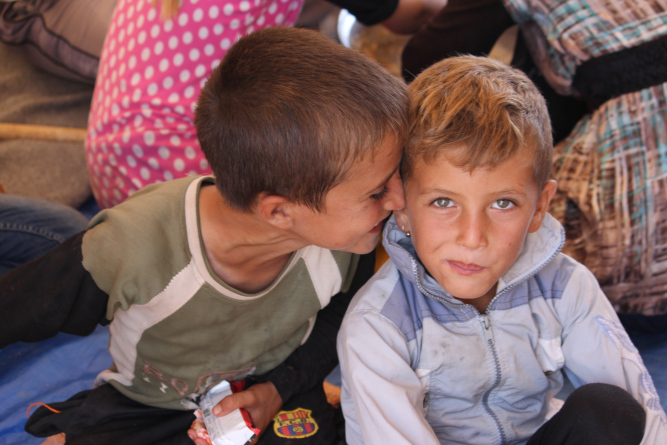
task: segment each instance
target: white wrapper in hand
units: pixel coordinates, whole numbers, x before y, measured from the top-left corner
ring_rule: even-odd
[[[253,427],[247,412],[241,409],[237,409],[226,415],[221,417],[216,417],[212,412],[213,408],[224,398],[240,390],[235,384],[231,384],[227,381],[223,381],[214,387],[204,396],[200,402],[200,407],[205,425],[212,445],[244,445],[252,441],[259,432],[258,430]]]

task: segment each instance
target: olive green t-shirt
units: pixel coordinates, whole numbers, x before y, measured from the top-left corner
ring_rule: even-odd
[[[83,264],[100,288],[109,294],[107,318],[111,319],[109,349],[114,362],[112,368],[99,375],[98,382],[109,382],[125,395],[147,405],[176,409],[194,409],[197,398],[221,380],[239,380],[252,373],[261,374],[277,366],[308,337],[318,311],[329,303],[332,296],[346,289],[354,274],[358,259],[356,255],[310,246],[294,252],[285,268],[269,287],[257,294],[246,294],[226,285],[212,271],[204,253],[199,226],[198,210],[199,192],[202,184],[215,182],[211,177],[192,176],[146,187],[116,207],[103,211],[93,219],[83,240]]]

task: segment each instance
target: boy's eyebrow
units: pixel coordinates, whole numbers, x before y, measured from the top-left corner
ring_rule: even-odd
[[[433,188],[420,190],[420,194],[442,194],[456,196],[463,194],[461,193],[436,187]],[[525,194],[522,191],[514,189],[505,189],[501,190],[496,190],[491,193],[499,196],[504,195],[521,195]]]
[[[460,194],[446,189],[445,189],[434,187],[436,188],[420,189],[419,188],[419,193],[422,194],[437,194],[452,195],[456,196]]]

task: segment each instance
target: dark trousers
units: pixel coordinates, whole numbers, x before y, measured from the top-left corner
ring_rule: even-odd
[[[631,395],[621,388],[611,385],[599,383],[595,383],[582,386],[572,392],[559,412],[547,422],[532,436],[527,445],[639,445],[643,438],[646,416],[642,407]]]
[[[95,389],[81,392],[66,401],[47,405],[61,413],[55,413],[42,406],[36,410],[25,425],[26,432],[38,437],[46,437],[65,432],[67,445],[194,445],[186,433],[195,418],[192,411],[171,410],[147,406],[129,399],[107,383]],[[294,444],[294,436],[302,436],[298,441],[299,445],[336,445],[343,443],[341,414],[328,403],[322,385],[292,398],[282,408],[282,416],[286,421],[278,424],[276,429],[272,422],[258,441],[258,445]],[[288,420],[298,418],[300,423]]]

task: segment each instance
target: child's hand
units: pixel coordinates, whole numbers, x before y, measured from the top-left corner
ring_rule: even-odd
[[[202,412],[196,409],[194,413],[196,418],[189,429],[187,434],[196,445],[212,445],[209,435],[204,422]]]
[[[255,427],[263,432],[281,408],[283,402],[274,385],[270,382],[266,382],[253,385],[247,389],[226,397],[222,400],[214,407],[213,414],[218,417],[226,415],[236,409],[243,408],[247,411]],[[192,429],[188,431],[188,435],[192,438],[196,445],[209,445],[206,440],[196,437],[196,432]]]
[[[249,414],[254,426],[263,431],[279,411],[283,402],[272,382],[267,382],[254,385],[243,391],[228,396],[221,400],[213,410],[213,414],[219,417],[226,415],[235,409],[244,408]]]

